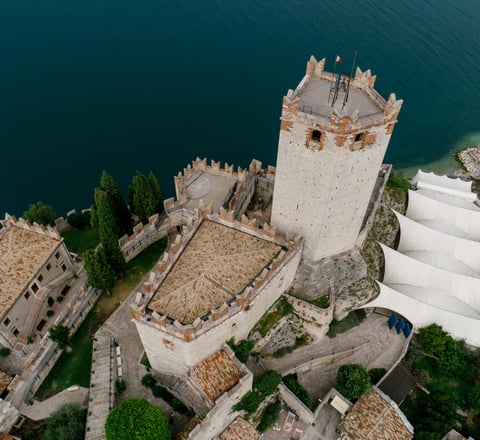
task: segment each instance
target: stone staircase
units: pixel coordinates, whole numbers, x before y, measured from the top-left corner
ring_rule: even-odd
[[[92,372],[90,382],[90,389],[88,410],[86,428],[85,440],[105,440],[104,424],[108,414],[114,403],[114,382],[113,359],[114,351],[113,342],[110,336],[100,330],[95,335],[95,339],[93,343],[92,367]]]

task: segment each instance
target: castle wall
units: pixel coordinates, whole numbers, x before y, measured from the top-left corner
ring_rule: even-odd
[[[209,355],[222,347],[225,342],[233,336],[238,341],[245,338],[259,319],[268,309],[292,283],[301,257],[301,242],[285,257],[285,261],[278,267],[270,270],[265,277],[265,281],[258,281],[259,285],[244,295],[237,295],[235,302],[220,307],[218,313],[211,313],[206,321],[198,319],[191,325],[182,325],[177,322],[171,323],[163,318],[155,319],[139,312],[132,305],[132,311],[135,323],[146,352],[153,369],[166,374],[179,375],[186,374],[190,368]]]

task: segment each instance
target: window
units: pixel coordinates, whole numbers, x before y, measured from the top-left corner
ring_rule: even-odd
[[[355,142],[358,142],[363,141],[364,133],[359,133],[355,135]]]
[[[39,290],[39,286],[35,283],[33,283],[31,287],[31,290],[35,293]]]
[[[30,297],[30,293],[28,291],[24,294],[24,297],[27,301]]]
[[[44,278],[43,275],[40,274],[38,277],[38,281],[41,282],[42,282]]]
[[[311,136],[311,140],[315,142],[320,142],[321,136],[321,132],[318,130],[313,130]]]
[[[50,263],[48,263],[46,267],[47,271],[50,271],[52,267]]]
[[[60,252],[57,251],[55,254],[55,258],[58,259],[60,258]]]
[[[64,273],[66,270],[66,265],[63,263],[61,266],[61,267]]]
[[[4,325],[8,327],[9,326],[11,322],[9,318],[8,317],[4,320],[3,324],[4,322]]]
[[[15,337],[17,337],[19,334],[20,333],[18,329],[14,327],[13,326],[12,332]]]

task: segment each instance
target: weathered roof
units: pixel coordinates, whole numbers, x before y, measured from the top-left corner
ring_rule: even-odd
[[[0,231],[0,317],[9,308],[53,252],[57,248],[61,241],[50,236],[12,225]]]
[[[281,250],[280,246],[268,241],[205,219],[200,226],[148,305],[150,309],[186,324],[192,323],[197,317],[202,317],[239,293],[246,287]]]
[[[1,394],[5,391],[12,380],[13,378],[8,374],[2,371],[0,371],[0,394]]]
[[[413,438],[413,428],[396,404],[384,394],[377,387],[372,387],[367,393],[360,397],[338,426],[339,430],[346,435],[348,439],[353,440],[367,439],[374,440],[409,440]]]
[[[219,397],[237,384],[242,376],[242,374],[235,364],[233,360],[224,349],[214,353],[193,367],[192,368],[190,374],[191,379],[202,389],[213,402]]]
[[[252,425],[243,419],[238,417],[220,434],[220,440],[256,440],[260,438],[258,432],[254,429]]]
[[[403,402],[413,388],[415,383],[413,376],[409,370],[404,365],[400,363],[386,376],[378,386],[383,392],[399,405]]]

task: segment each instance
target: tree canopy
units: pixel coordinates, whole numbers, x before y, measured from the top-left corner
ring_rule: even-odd
[[[159,408],[143,399],[137,398],[132,398],[124,401],[116,407],[108,414],[105,426],[106,440],[168,440],[172,437],[167,417],[164,414]]]
[[[358,398],[370,388],[371,384],[371,380],[366,368],[359,364],[345,364],[338,369],[337,376],[337,388],[339,392],[349,400]]]
[[[163,203],[161,191],[157,180],[154,174],[151,172],[148,177],[137,171],[137,174],[133,177],[132,182],[129,188],[129,198],[132,212],[138,216],[141,221],[145,224],[148,222],[148,218],[156,213],[161,213],[163,209]]]
[[[39,224],[47,226],[48,225],[53,225],[56,215],[52,207],[47,205],[40,201],[33,204],[29,204],[29,208],[23,213],[23,218],[31,223],[37,222]]]
[[[90,249],[85,252],[83,257],[84,259],[84,264],[90,284],[94,287],[104,291],[109,291],[114,288],[115,280],[115,272],[109,264],[102,246],[96,249]]]
[[[47,425],[43,435],[43,440],[83,440],[84,436],[85,424],[84,412],[80,406],[76,404],[66,404],[50,415],[50,416],[47,420]]]
[[[107,194],[111,201],[111,206],[112,212],[117,220],[119,226],[122,234],[126,233],[130,235],[132,232],[132,219],[126,203],[122,194],[117,184],[112,177],[105,171],[103,171],[100,181],[100,189],[104,191]]]
[[[66,327],[59,323],[49,329],[49,339],[57,343],[58,347],[62,350],[71,345],[70,328]]]

